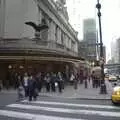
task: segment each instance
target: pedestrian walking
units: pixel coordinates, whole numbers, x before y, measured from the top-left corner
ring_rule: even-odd
[[[70,77],[70,84],[73,85],[75,77],[73,73],[72,73]]]
[[[86,80],[85,78],[85,88],[88,88],[87,78]]]
[[[37,84],[36,80],[34,79],[32,75],[29,75],[28,81],[28,85],[29,95],[29,101],[32,101],[32,99],[36,100],[38,95]]]
[[[11,77],[9,76],[11,76],[9,70],[6,77],[6,83],[5,81],[6,89],[9,90],[10,85],[10,81]]]
[[[1,79],[0,82],[0,92],[2,89],[3,85]]]
[[[89,84],[91,81],[90,82],[91,78],[89,74],[88,76]]]
[[[49,73],[48,72],[44,79],[45,81],[46,91],[49,92],[50,92],[50,84],[51,78]]]
[[[83,71],[81,69],[79,74],[80,80],[80,84],[83,84],[83,78],[84,80],[83,75]]]
[[[22,82],[20,80],[19,82],[18,85],[19,83],[17,91],[18,96],[18,100],[16,101],[19,101],[23,99],[24,97],[24,89],[22,85]]]
[[[52,92],[56,92],[56,89],[55,84],[57,80],[56,74],[52,73],[51,80],[51,88]]]
[[[29,74],[25,73],[23,78],[23,82],[25,93],[25,97],[28,97],[28,91],[29,93],[28,88],[28,75]]]
[[[76,78],[75,77],[74,82],[74,89],[77,89],[79,87],[77,86],[78,82]]]
[[[60,93],[62,92],[62,83],[63,79],[61,73],[59,71],[57,77],[58,84],[58,88]]]
[[[95,72],[93,70],[91,75],[92,81],[92,87],[95,88]]]
[[[78,73],[77,73],[74,78],[74,89],[77,89],[78,88],[78,84],[79,78]]]
[[[18,74],[19,73],[14,73],[13,79],[14,79],[15,84],[14,88],[17,89],[19,87]]]
[[[37,85],[39,91],[40,93],[43,85],[43,84],[41,72],[39,72],[36,77]]]

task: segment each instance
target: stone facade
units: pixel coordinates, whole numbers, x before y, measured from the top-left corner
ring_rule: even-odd
[[[70,64],[72,64],[77,61],[78,63],[80,60],[78,57],[78,41],[77,34],[78,34],[71,26],[68,21],[68,16],[67,11],[65,5],[65,1],[61,0],[60,3],[62,3],[60,7],[58,7],[58,3],[53,0],[0,0],[0,55],[1,53],[0,60],[0,74],[1,72],[0,78],[2,81],[6,80],[7,72],[13,73],[17,70],[19,72],[24,72],[28,70],[39,70],[44,72],[47,71],[65,71],[66,66],[73,66]],[[40,37],[39,39],[35,37],[35,31],[32,27],[25,24],[25,22],[27,22],[31,21],[38,25],[43,24],[43,20],[45,21],[47,26],[48,26],[48,29],[42,30],[40,33]],[[10,70],[8,66],[12,66]]]
[[[30,39],[34,38],[34,30],[25,24],[26,21],[32,21],[38,24],[39,23],[41,23],[41,19],[45,19],[49,28],[49,29],[45,31],[45,30],[41,32],[41,38],[42,40],[53,41],[62,45],[64,45],[64,47],[71,49],[71,51],[75,52],[76,53],[78,52],[77,45],[78,45],[77,32],[72,28],[68,22],[68,20],[65,15],[64,12],[66,9],[63,4],[61,7],[63,7],[62,10],[58,10],[58,8],[57,3],[56,3],[52,0],[44,0],[46,1],[38,0],[40,1],[34,0],[5,0],[5,1],[1,6],[3,7],[0,7],[6,13],[2,12],[0,15],[3,16],[1,21],[0,22],[1,23],[0,25],[4,25],[1,27],[0,37],[4,39],[13,39],[11,38],[17,39],[21,39],[25,38]],[[68,45],[68,41],[69,39],[69,43]],[[4,20],[5,18],[5,22]]]

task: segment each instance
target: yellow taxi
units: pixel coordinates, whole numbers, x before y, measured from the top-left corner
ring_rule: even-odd
[[[112,95],[112,97],[111,100],[112,98],[112,103],[115,104],[116,104],[120,103],[120,86],[115,86],[117,87],[114,87]]]

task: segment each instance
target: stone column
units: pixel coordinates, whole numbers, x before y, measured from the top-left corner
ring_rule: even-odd
[[[61,44],[61,30],[62,29],[58,28],[58,43]]]

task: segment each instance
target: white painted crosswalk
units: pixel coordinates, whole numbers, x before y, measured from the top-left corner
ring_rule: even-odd
[[[81,114],[92,115],[107,116],[116,117],[120,117],[120,111],[119,113],[113,112],[100,111],[88,110],[76,110],[64,108],[60,108],[46,107],[37,106],[29,105],[14,104],[10,104],[12,105],[8,105],[8,107],[16,108],[21,109],[27,110],[25,109],[30,110],[41,110],[48,111],[57,112],[68,113]]]
[[[34,120],[85,120],[83,119],[75,119],[67,118],[57,117],[53,116],[55,117],[51,116],[39,115],[35,114],[25,113],[13,111],[4,110],[0,110],[0,115],[10,117],[23,119]]]
[[[90,116],[107,117],[114,117],[119,119],[120,117],[120,107],[104,105],[85,104],[68,103],[60,102],[42,101],[34,101],[30,102],[26,100],[22,101],[23,102],[7,105],[6,108],[4,110],[0,110],[0,116],[3,116],[13,118],[19,119],[34,120],[89,120],[89,117],[87,119],[81,116]],[[43,113],[39,113],[40,111],[44,111]],[[73,116],[69,118],[69,114]],[[57,113],[61,114],[61,116],[57,114]],[[45,114],[45,113],[49,113],[50,114]],[[67,114],[68,116],[64,116]],[[55,114],[52,114],[53,113]]]
[[[94,108],[99,108],[112,109],[119,109],[120,111],[120,107],[113,106],[105,105],[95,105],[91,104],[93,105],[89,104],[88,105],[86,104],[80,104],[66,103],[56,102],[52,102],[48,101],[50,102],[46,101],[32,101],[31,103],[41,104],[54,105],[58,105],[71,106],[78,107],[82,107],[89,108],[87,107]],[[29,101],[25,100],[21,102],[26,103]]]

